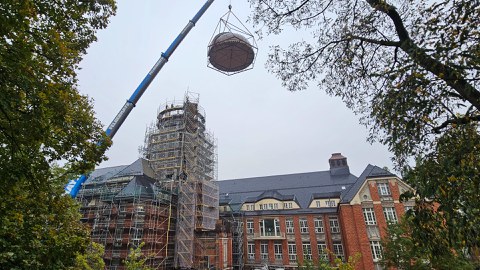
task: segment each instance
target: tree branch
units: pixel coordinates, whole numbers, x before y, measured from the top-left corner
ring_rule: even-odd
[[[445,128],[449,125],[455,124],[460,125],[468,124],[468,123],[472,122],[476,122],[480,121],[480,115],[475,116],[471,117],[468,116],[460,118],[456,118],[447,120],[444,122],[439,126],[433,128],[433,132],[437,133],[438,135],[441,131],[441,130]]]
[[[397,41],[381,40],[372,39],[358,36],[352,35],[348,35],[347,38],[351,40],[359,40],[363,42],[366,42],[379,45],[393,47],[399,47],[401,46],[401,42]]]
[[[388,4],[383,0],[366,0],[372,8],[384,13],[390,17],[395,26],[396,31],[401,43],[401,49],[407,53],[412,59],[425,69],[441,79],[449,86],[453,89],[466,100],[480,110],[480,92],[463,77],[459,71],[443,63],[427,54],[426,50],[419,47],[411,40],[401,17],[394,6]]]

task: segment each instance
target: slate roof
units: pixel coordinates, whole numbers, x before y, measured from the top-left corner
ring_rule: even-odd
[[[312,198],[312,194],[316,194],[320,196],[324,194],[340,193],[344,192],[357,181],[357,177],[351,174],[333,175],[329,171],[323,171],[293,174],[269,176],[217,181],[219,186],[221,202],[228,202],[232,205],[240,206],[245,201],[251,201],[253,197],[258,201],[263,195],[268,196],[279,194],[274,196],[293,196],[303,211],[307,209]],[[295,209],[296,213],[300,210]]]
[[[278,200],[283,201],[290,200],[294,200],[296,196],[292,195],[285,195],[281,194],[276,190],[266,190],[258,196],[254,197],[250,197],[245,199],[245,202],[256,202],[262,199],[269,198],[277,199]]]
[[[154,174],[153,169],[149,166],[148,161],[142,158],[136,159],[136,161],[129,165],[124,165],[112,167],[102,168],[97,169],[93,172],[89,176],[84,185],[95,184],[100,184],[110,179],[119,177],[141,175],[146,175],[150,177],[154,178]]]
[[[155,198],[153,186],[155,181],[151,178],[143,175],[137,175],[117,194],[115,195],[115,199],[122,199],[131,197],[135,197],[145,199],[153,199]]]
[[[351,201],[358,192],[359,190],[367,179],[382,177],[396,177],[396,175],[381,168],[377,166],[369,164],[358,178],[358,179],[343,195],[340,203],[347,203]]]

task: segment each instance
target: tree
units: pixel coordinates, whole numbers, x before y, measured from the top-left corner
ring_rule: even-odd
[[[349,108],[361,116],[361,122],[370,128],[369,140],[386,144],[392,153],[398,169],[407,169],[405,180],[417,191],[416,196],[422,199],[414,217],[415,233],[414,241],[433,251],[436,244],[425,237],[439,231],[425,232],[436,222],[444,221],[448,239],[443,244],[457,252],[462,246],[471,252],[471,256],[478,258],[472,251],[478,249],[479,236],[471,231],[477,229],[479,206],[479,179],[470,173],[476,173],[478,166],[474,158],[460,158],[461,153],[451,153],[450,148],[462,146],[454,143],[453,135],[462,134],[462,143],[477,139],[479,131],[477,124],[480,119],[480,42],[480,1],[372,0],[334,1],[330,0],[250,0],[254,10],[251,20],[262,28],[260,34],[279,34],[288,26],[298,30],[304,29],[310,31],[311,35],[285,49],[278,46],[273,47],[266,65],[268,69],[276,75],[290,91],[303,90],[313,81],[329,94],[341,97]],[[467,143],[461,149],[470,155],[478,152],[476,145]],[[461,170],[450,169],[440,169],[440,163],[444,166],[457,166],[464,163]],[[409,168],[408,160],[417,159],[416,167]],[[433,199],[429,206],[424,198]],[[439,211],[431,210],[440,203]],[[437,165],[437,158],[443,159]]]
[[[284,86],[293,91],[305,89],[310,82],[315,82],[329,94],[341,97],[349,108],[362,115],[362,122],[370,126],[370,139],[378,139],[389,146],[397,162],[404,164],[405,159],[412,155],[419,154],[428,149],[436,134],[456,124],[463,124],[479,120],[480,98],[479,84],[480,50],[478,26],[480,22],[479,1],[466,1],[356,0],[352,1],[274,0],[251,1],[254,11],[252,18],[254,23],[262,25],[261,29],[268,34],[280,34],[286,26],[311,30],[311,38],[292,44],[287,50],[275,45],[265,66],[282,80]]]
[[[76,259],[75,266],[70,269],[73,270],[100,270],[105,268],[105,263],[103,259],[104,252],[105,250],[104,246],[98,243],[91,242],[88,247],[84,254],[77,254]]]
[[[304,260],[303,263],[299,263],[299,269],[306,270],[315,270],[313,269],[322,270],[336,270],[334,269],[343,270],[355,270],[356,265],[360,258],[362,254],[357,253],[353,256],[349,256],[346,262],[342,261],[342,259],[337,257],[332,251],[326,250],[330,256],[334,258],[333,261],[333,266],[329,260],[322,258],[316,263],[311,260]]]
[[[150,270],[153,269],[145,265],[148,259],[148,256],[145,256],[142,251],[142,247],[143,247],[145,243],[141,243],[140,245],[135,248],[131,248],[128,256],[126,260],[124,261],[126,270]]]
[[[440,244],[444,240],[441,234],[445,232],[445,226],[431,227],[428,229],[438,231],[430,236],[434,237],[429,240],[439,244],[436,248],[437,255],[432,256],[432,251],[427,247],[421,245],[417,245],[413,237],[414,231],[412,230],[415,226],[412,216],[408,216],[401,219],[400,223],[392,223],[388,225],[387,232],[387,237],[382,241],[383,249],[383,255],[382,262],[386,268],[395,267],[406,270],[427,270],[432,269],[445,270],[454,269],[473,270],[474,268],[467,258],[464,257],[462,253],[456,254],[451,252],[446,245]]]
[[[414,239],[428,240],[428,251],[435,257],[440,257],[448,253],[459,254],[467,253],[475,263],[480,265],[480,258],[477,251],[480,246],[480,210],[479,206],[480,196],[480,137],[478,125],[474,124],[466,124],[448,130],[437,139],[432,150],[423,156],[417,158],[416,167],[406,171],[405,178],[407,182],[415,184],[416,193],[402,195],[406,197],[416,197],[415,215],[411,216],[411,226],[420,230],[412,230],[411,234]]]
[[[84,252],[88,244],[88,233],[79,220],[78,206],[71,198],[63,195],[63,185],[67,182],[66,176],[71,173],[79,174],[90,170],[105,157],[103,153],[110,143],[102,130],[102,126],[94,117],[91,101],[87,97],[80,95],[77,89],[76,69],[87,48],[95,39],[96,30],[106,27],[109,17],[113,15],[116,8],[113,0],[96,1],[90,0],[81,1],[73,0],[56,1],[38,0],[27,0],[21,1],[8,0],[0,2],[0,174],[0,255],[0,269],[62,269],[74,265],[75,254]],[[51,167],[57,162],[67,162],[70,170],[62,175],[56,174],[56,168]],[[101,140],[105,143],[97,145]]]

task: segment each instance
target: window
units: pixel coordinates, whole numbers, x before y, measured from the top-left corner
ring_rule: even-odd
[[[297,261],[297,255],[296,244],[294,243],[290,243],[289,241],[288,245],[289,261],[292,263],[296,263]]]
[[[227,240],[222,240],[224,241],[223,244],[223,262],[226,263],[227,263],[228,259],[228,247]]]
[[[370,245],[372,254],[373,260],[376,261],[380,260],[382,256],[382,249],[381,245],[379,241],[370,241]]]
[[[308,233],[308,226],[307,219],[303,218],[302,217],[299,221],[300,225],[300,232],[303,233]]]
[[[336,207],[336,202],[332,200],[327,200],[329,201],[325,201],[326,208],[327,207]]]
[[[324,231],[323,222],[322,218],[315,218],[314,220],[315,232],[318,233],[323,233]]]
[[[333,233],[339,233],[340,231],[338,219],[337,217],[331,216],[330,218],[329,216],[330,231]]]
[[[373,208],[363,208],[363,214],[366,225],[377,225],[376,220]]]
[[[263,205],[261,203],[259,206],[260,210],[263,210]]]
[[[318,242],[317,246],[319,255],[320,260],[321,259],[329,261],[328,260],[328,254],[326,249],[327,249],[325,242]]]
[[[246,225],[247,230],[247,234],[253,234],[254,232],[254,225],[253,220],[247,220]]]
[[[269,203],[268,206],[269,211],[270,210],[275,208],[273,208],[273,203]]]
[[[247,258],[250,260],[254,260],[255,258],[255,244],[250,242],[250,243],[247,244]]]
[[[259,222],[260,224],[260,230],[261,236],[281,236],[280,229],[279,220],[277,219],[264,219]]]
[[[344,257],[343,247],[341,243],[335,243],[334,241],[333,246],[333,252],[336,257],[339,258],[340,258],[343,262],[345,258]]]
[[[143,229],[132,229],[134,230],[133,239],[134,240],[140,240],[143,236]]]
[[[255,204],[247,204],[246,206],[246,210],[249,211],[254,211],[255,210],[254,205]]]
[[[268,243],[266,242],[262,242],[260,247],[261,249],[260,251],[261,259],[268,259]]]
[[[414,206],[409,206],[405,205],[404,208],[405,212],[409,212],[407,211],[412,210],[413,211],[414,210]]]
[[[121,240],[122,238],[123,229],[121,228],[116,228],[115,233],[115,239],[117,240]]]
[[[388,183],[378,183],[377,186],[378,188],[378,192],[380,196],[390,196],[391,194],[390,190],[389,185]]]
[[[274,203],[274,209],[278,209],[278,203]]]
[[[294,226],[293,219],[286,219],[286,233],[294,233]]]
[[[274,255],[276,260],[281,260],[282,258],[282,246],[281,242],[277,243],[274,243]]]
[[[303,242],[302,245],[303,252],[303,256],[305,260],[312,260],[312,254],[311,247],[310,243],[306,242]]]
[[[397,223],[398,221],[396,213],[394,207],[384,207],[383,209],[385,217],[386,220],[390,222]]]
[[[319,208],[321,207],[321,201],[316,201],[316,207]]]
[[[284,209],[291,209],[293,206],[292,202],[288,202],[283,204],[284,205]]]

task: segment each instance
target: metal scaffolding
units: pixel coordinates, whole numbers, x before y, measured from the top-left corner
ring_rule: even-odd
[[[172,241],[168,239],[174,237],[175,229],[171,224],[175,224],[176,212],[176,205],[177,195],[173,185],[164,182],[160,182],[153,179],[153,171],[148,171],[148,161],[141,159],[129,166],[121,166],[112,168],[108,171],[104,172],[100,169],[97,175],[92,175],[83,186],[76,199],[81,203],[82,220],[91,227],[92,240],[105,246],[104,258],[107,269],[124,269],[123,262],[127,257],[130,249],[135,248],[144,243],[142,251],[147,258],[146,264],[156,269],[172,269],[173,265],[174,251]]]
[[[205,113],[198,103],[198,94],[187,92],[183,101],[177,101],[167,102],[158,112],[156,124],[147,129],[143,151],[144,157],[149,160],[152,167],[159,179],[173,179],[178,191],[178,198],[176,224],[174,268],[196,268],[204,250],[196,248],[196,233],[215,229],[216,220],[218,220],[218,185],[212,180],[217,178],[216,165],[216,143],[213,137],[205,128]]]

